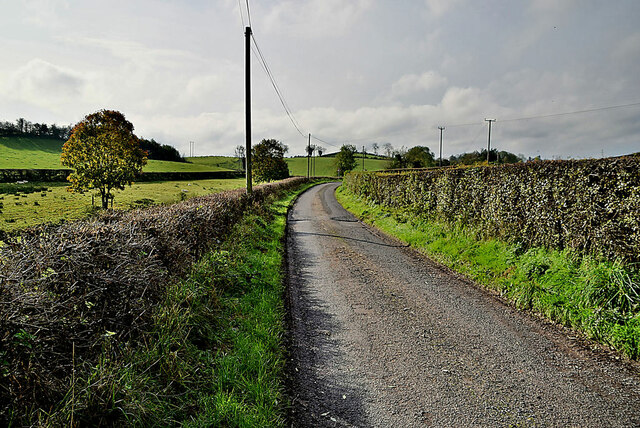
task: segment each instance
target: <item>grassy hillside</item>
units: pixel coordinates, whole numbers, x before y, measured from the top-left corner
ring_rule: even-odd
[[[27,137],[0,137],[0,169],[19,168],[50,169],[61,169],[60,156],[62,146],[64,142],[59,139]]]
[[[336,176],[335,157],[324,156],[315,158],[315,176]],[[287,158],[286,160],[288,164],[290,173],[292,175],[296,175],[307,176],[307,157],[302,157],[300,158]],[[369,171],[385,169],[384,168],[388,161],[379,159],[372,159],[367,157],[365,160],[365,169]],[[362,171],[362,160],[359,156],[357,159],[356,171]]]
[[[194,167],[199,166],[205,167],[207,171],[228,170],[237,170],[242,168],[241,164],[240,164],[238,159],[234,157],[220,156],[203,156],[199,157],[187,157],[186,160],[194,165]]]
[[[49,138],[29,137],[0,137],[0,169],[61,169],[60,157],[63,141]],[[235,158],[217,156],[203,157],[189,158],[190,163],[174,162],[155,160],[149,160],[143,171],[148,172],[188,172],[234,170],[239,166]]]

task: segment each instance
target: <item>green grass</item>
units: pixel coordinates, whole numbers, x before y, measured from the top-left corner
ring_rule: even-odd
[[[202,156],[200,157],[187,157],[186,160],[191,163],[195,166],[200,166],[204,168],[208,168],[207,171],[230,170],[236,170],[243,169],[238,159],[234,157],[220,156]]]
[[[119,425],[136,426],[239,427],[284,427],[287,402],[284,393],[284,307],[283,296],[284,236],[287,210],[299,191],[289,191],[280,198],[251,209],[223,243],[196,263],[188,277],[170,287],[164,305],[159,305],[154,316],[155,329],[135,348],[105,341],[103,360],[93,368],[91,377],[78,379],[63,404],[51,414],[47,424],[68,423],[72,417],[82,425],[96,425],[112,414]],[[120,358],[110,359],[114,347],[118,347]],[[92,408],[99,410],[100,419],[92,419]]]
[[[80,194],[68,192],[66,183],[29,183],[25,184],[0,184],[0,228],[0,230],[8,231],[44,223],[78,219],[87,217],[93,213],[91,193]],[[245,181],[241,179],[219,179],[188,181],[146,182],[136,183],[122,191],[115,191],[114,209],[126,209],[153,204],[162,204],[175,202],[185,198],[244,187]],[[96,205],[100,205],[100,198],[98,194],[95,198]]]
[[[58,139],[34,137],[0,137],[0,169],[64,169],[60,161],[60,155],[64,142]],[[213,171],[223,171],[234,170],[238,168],[238,164],[235,158],[219,156],[210,156],[208,157],[200,157],[188,158],[189,163],[154,160],[149,160],[147,164],[143,169],[144,172],[190,172]]]
[[[634,359],[640,358],[640,271],[636,268],[624,265],[616,261],[601,260],[591,256],[579,256],[569,251],[559,251],[540,248],[523,249],[517,244],[478,238],[474,231],[460,225],[452,225],[445,222],[421,219],[398,210],[387,209],[361,200],[341,187],[337,193],[340,204],[363,220],[389,234],[398,238],[452,269],[464,274],[486,287],[496,291],[520,308],[533,311],[545,317],[581,332],[591,338],[609,346]]]
[[[324,156],[315,158],[315,176],[324,177],[331,177],[336,176],[335,157],[326,157]],[[285,159],[289,167],[290,174],[293,176],[307,176],[307,157],[302,158],[287,158]],[[384,169],[388,162],[387,160],[365,158],[365,169],[369,171],[380,170]],[[355,171],[362,171],[362,160],[358,155]]]
[[[46,138],[24,137],[0,137],[0,169],[28,169],[61,169],[62,167],[60,160],[61,149],[64,142],[56,139]]]

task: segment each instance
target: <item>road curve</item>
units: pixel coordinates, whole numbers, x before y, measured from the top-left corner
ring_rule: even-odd
[[[593,427],[640,426],[640,372],[637,365],[619,361],[601,350],[590,349],[564,330],[512,309],[496,297],[359,222],[338,204],[333,195],[338,183],[315,186],[301,196],[289,214],[287,242],[290,392],[292,396],[291,427],[337,426],[343,427],[482,426],[524,426]]]

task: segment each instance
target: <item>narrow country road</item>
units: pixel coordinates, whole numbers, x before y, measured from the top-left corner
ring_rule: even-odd
[[[565,330],[514,310],[489,293],[358,222],[336,202],[334,192],[338,183],[317,186],[304,193],[290,212],[287,241],[289,278],[288,297],[290,332],[290,385],[293,402],[291,425],[297,427],[397,427],[430,426],[440,427],[487,426],[627,427],[640,426],[640,373],[638,365],[619,361],[604,351],[591,348]]]

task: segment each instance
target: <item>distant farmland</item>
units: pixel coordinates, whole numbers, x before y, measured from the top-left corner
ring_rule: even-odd
[[[0,137],[0,169],[62,169],[60,157],[63,141],[51,138],[33,137]],[[190,163],[149,160],[143,171],[148,172],[192,172],[215,171],[226,171],[239,169],[239,164],[236,158],[218,156],[208,156],[204,157],[186,158]]]
[[[336,176],[335,157],[324,156],[315,158],[315,176]],[[296,158],[288,158],[286,159],[289,169],[291,175],[307,176],[307,157],[298,157]],[[386,159],[375,159],[367,157],[365,160],[365,169],[369,171],[382,170],[388,162]],[[359,154],[356,154],[356,158],[357,162],[355,170],[358,171],[362,171],[362,160]]]

